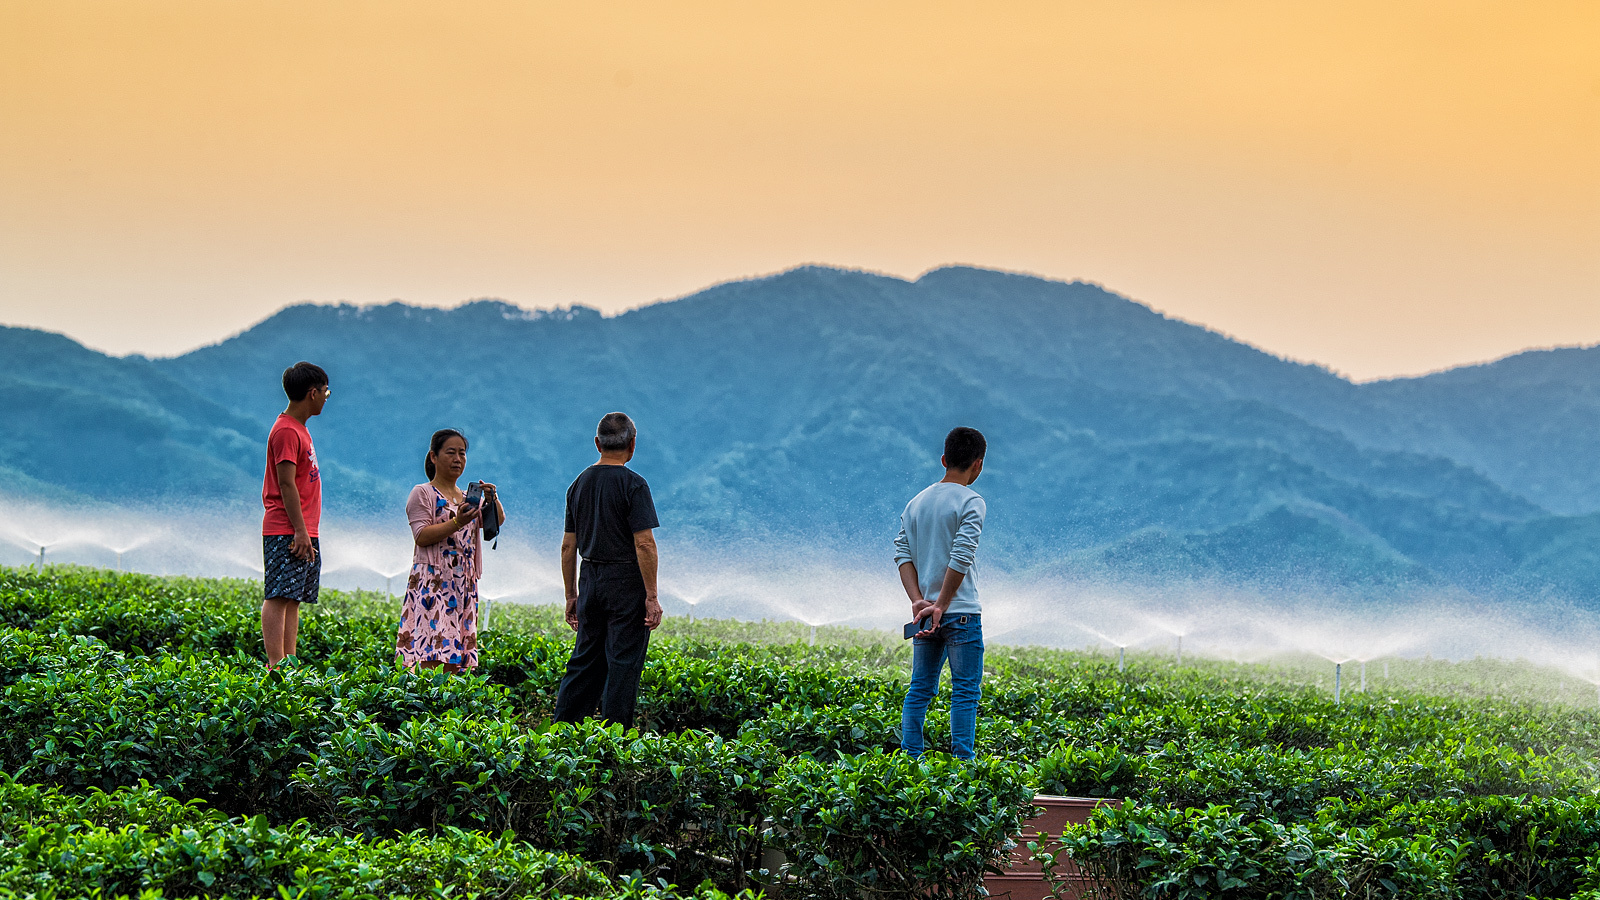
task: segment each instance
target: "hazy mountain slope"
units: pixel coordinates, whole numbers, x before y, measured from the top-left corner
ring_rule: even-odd
[[[588,439],[600,414],[619,407],[636,415],[644,435],[637,467],[652,479],[666,520],[680,532],[720,539],[749,534],[802,535],[805,541],[857,546],[885,540],[906,497],[935,477],[938,440],[957,421],[984,428],[994,446],[982,486],[993,511],[986,552],[1015,566],[1057,559],[1122,571],[1378,586],[1426,582],[1482,587],[1539,580],[1548,568],[1571,586],[1583,580],[1539,555],[1583,530],[1447,458],[1367,447],[1308,418],[1356,420],[1389,414],[1367,392],[1321,369],[1284,361],[1093,287],[969,269],[941,269],[915,281],[807,267],[767,279],[733,283],[607,320],[587,309],[536,314],[488,301],[445,312],[404,307],[294,307],[227,342],[155,365],[264,428],[282,403],[276,373],[300,357],[328,367],[336,390],[327,414],[313,424],[323,458],[372,475],[366,495],[377,510],[398,504],[404,484],[419,479],[427,434],[448,423],[472,436],[472,472],[498,481],[534,518],[556,516],[565,484],[594,455]]]
[[[637,468],[651,478],[666,525],[677,539],[783,541],[859,554],[886,547],[905,499],[936,477],[939,440],[956,422],[982,427],[993,443],[981,489],[991,502],[984,557],[1013,569],[1115,578],[1184,579],[1382,595],[1400,585],[1600,600],[1600,519],[1553,516],[1529,497],[1566,497],[1580,510],[1598,478],[1584,462],[1598,374],[1590,351],[1523,357],[1421,379],[1356,386],[1322,369],[1282,360],[1096,288],[973,269],[943,269],[913,281],[814,267],[727,285],[609,319],[582,307],[545,314],[487,301],[448,311],[407,307],[290,307],[239,336],[172,360],[110,359],[54,334],[0,329],[0,384],[18,398],[0,445],[0,483],[31,493],[65,490],[107,499],[168,498],[256,504],[265,432],[283,403],[278,374],[306,357],[328,368],[335,391],[325,416],[313,421],[331,508],[397,517],[407,486],[420,480],[427,437],[438,426],[459,426],[472,437],[471,474],[499,482],[524,529],[555,530],[565,485],[591,459],[593,423],[612,408],[633,412],[643,432]],[[1518,467],[1538,490],[1512,491],[1485,474]]]
[[[39,490],[36,483],[48,483],[93,496],[140,499],[197,497],[211,501],[236,499],[250,490],[260,493],[259,449],[250,423],[139,358],[116,359],[91,351],[63,336],[29,329],[0,328],[0,389],[9,399],[6,429],[0,433],[0,466],[34,480],[8,478],[15,488]]]
[[[1405,446],[1445,455],[1489,474],[1494,480],[1553,511],[1575,515],[1600,510],[1600,347],[1531,351],[1483,365],[1464,367],[1419,378],[1399,379],[1361,385],[1361,394],[1412,429],[1362,437],[1385,446]]]

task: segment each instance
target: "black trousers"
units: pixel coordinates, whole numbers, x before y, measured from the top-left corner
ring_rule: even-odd
[[[585,560],[579,573],[578,624],[576,643],[560,686],[553,720],[560,722],[577,722],[599,711],[603,720],[632,727],[640,678],[645,661],[650,632],[645,623],[645,586],[637,564],[593,564]]]

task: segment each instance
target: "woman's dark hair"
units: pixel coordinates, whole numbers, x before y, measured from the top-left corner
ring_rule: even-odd
[[[432,456],[436,455],[442,448],[448,439],[455,437],[462,440],[465,449],[468,443],[464,435],[454,429],[445,428],[437,431],[432,435],[429,452],[425,457],[425,472],[430,482],[436,473],[436,468],[432,460]]]
[[[327,374],[321,367],[306,361],[301,361],[284,370],[282,377],[283,388],[289,400],[296,402],[304,399],[313,388],[328,385],[329,381]]]
[[[978,460],[983,458],[986,452],[986,440],[979,430],[968,427],[958,427],[950,431],[945,440],[944,451],[945,465],[951,469],[965,470]]]

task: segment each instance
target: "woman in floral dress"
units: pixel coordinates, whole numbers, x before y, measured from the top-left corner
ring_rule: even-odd
[[[407,516],[415,539],[414,558],[403,603],[396,650],[405,667],[442,668],[451,673],[474,668],[478,661],[478,581],[482,573],[480,508],[466,504],[464,491],[456,484],[466,464],[467,440],[457,430],[445,429],[434,433],[424,465],[429,481],[414,487],[407,501]],[[483,504],[494,503],[503,523],[505,514],[493,485],[485,482]]]

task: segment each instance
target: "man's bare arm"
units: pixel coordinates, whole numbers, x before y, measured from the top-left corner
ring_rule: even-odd
[[[634,543],[641,573],[646,591],[646,626],[652,629],[658,626],[662,618],[662,610],[659,604],[657,590],[657,578],[659,558],[658,551],[652,530],[647,529],[634,533]]]
[[[565,620],[575,631],[578,627],[577,604],[578,594],[577,583],[578,547],[575,533],[568,532],[563,535],[560,553],[561,559],[561,567],[565,596]]]
[[[310,561],[315,554],[304,518],[295,478],[297,465],[289,461],[279,461],[274,469],[286,514],[294,531],[294,537],[291,546],[291,554],[305,561]]]

